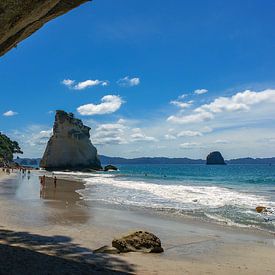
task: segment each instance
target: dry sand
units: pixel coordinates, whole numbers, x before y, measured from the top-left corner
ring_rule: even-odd
[[[238,229],[203,223],[197,220],[160,215],[159,213],[153,213],[129,210],[113,206],[101,205],[95,202],[84,202],[76,191],[85,187],[79,182],[58,179],[56,189],[51,178],[46,179],[46,186],[40,193],[40,186],[37,172],[33,172],[31,177],[19,175],[15,178],[0,180],[0,217],[1,221],[0,236],[0,274],[112,274],[117,272],[124,274],[275,274],[275,235],[246,229]],[[110,245],[113,238],[122,234],[137,229],[144,229],[152,232],[159,236],[166,251],[162,254],[152,254],[130,253],[118,255],[93,254],[92,250],[104,245]]]

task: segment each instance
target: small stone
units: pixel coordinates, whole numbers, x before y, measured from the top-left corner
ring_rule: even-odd
[[[266,207],[262,206],[258,206],[254,209],[256,209],[257,213],[261,213],[266,211]]]

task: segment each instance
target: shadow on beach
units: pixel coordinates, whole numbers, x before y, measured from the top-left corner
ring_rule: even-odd
[[[126,262],[117,257],[106,254],[93,254],[91,250],[73,243],[71,238],[64,236],[45,236],[34,234],[27,232],[19,232],[1,229],[0,232],[0,273],[3,274],[134,274],[134,267]]]

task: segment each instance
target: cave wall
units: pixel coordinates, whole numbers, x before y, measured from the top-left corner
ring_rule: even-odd
[[[0,56],[2,56],[17,45],[17,44],[31,35],[46,23],[61,15],[62,15],[84,3],[90,1],[90,0],[38,0],[0,0]]]

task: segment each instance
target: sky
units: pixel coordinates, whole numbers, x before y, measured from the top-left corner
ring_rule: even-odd
[[[91,128],[91,139],[100,154],[125,157],[155,156],[205,158],[210,151],[220,150],[226,159],[242,157],[270,157],[275,156],[275,16],[275,1],[246,0],[240,1],[196,0],[192,1],[178,0],[169,1],[121,0],[94,0],[50,22],[0,59],[1,98],[0,103],[0,131],[19,142],[24,152],[23,157],[41,157],[52,131],[55,110],[60,109],[73,113]]]

